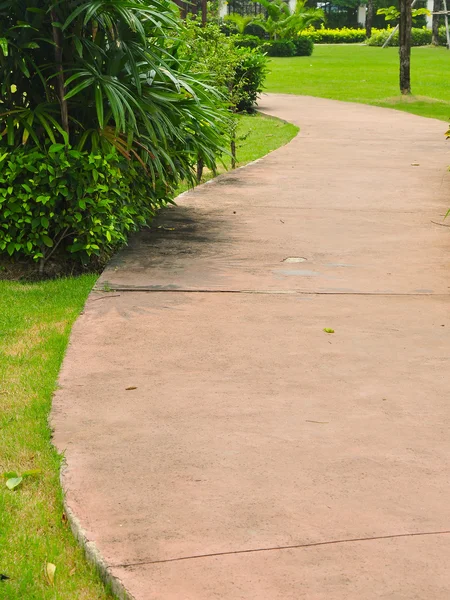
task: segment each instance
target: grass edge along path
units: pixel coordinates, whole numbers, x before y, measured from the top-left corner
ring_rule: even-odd
[[[0,473],[15,472],[19,475],[28,470],[40,470],[37,475],[27,478],[14,490],[8,490],[4,476],[0,480],[0,574],[9,578],[0,580],[0,598],[11,600],[110,600],[112,593],[104,587],[95,568],[86,561],[83,550],[73,536],[63,510],[63,496],[59,479],[62,460],[52,445],[48,417],[59,371],[65,352],[73,323],[82,310],[87,297],[96,280],[96,274],[32,283],[0,281]],[[260,115],[248,116],[240,116],[237,150],[239,167],[254,160],[287,143],[296,135],[298,128],[281,120]],[[50,582],[45,572],[47,562],[56,565],[54,583]]]
[[[39,470],[36,475],[25,479],[17,489],[9,490],[2,476],[0,492],[0,572],[9,578],[0,581],[0,597],[10,600],[45,600],[49,599],[105,600],[112,597],[103,585],[93,566],[84,559],[83,551],[73,536],[63,509],[63,497],[59,479],[62,460],[51,443],[51,433],[48,423],[48,417],[59,371],[73,323],[79,314],[96,279],[95,274],[76,278],[69,278],[30,284],[0,281],[0,400],[2,409],[0,416],[0,467],[2,472],[16,472],[20,474],[28,470]],[[56,567],[53,585],[45,574],[46,563],[53,563]]]
[[[243,114],[236,115],[239,121],[236,134],[237,140],[236,139],[237,168],[244,166],[249,163],[260,158],[290,142],[297,134],[300,129],[296,126],[280,119],[258,113],[249,115]],[[227,156],[224,160],[225,166],[219,164],[217,175],[229,172],[231,165],[231,157]],[[205,170],[201,183],[204,183],[214,178],[213,173]],[[190,189],[189,184],[181,184],[177,191],[180,194]]]
[[[316,45],[312,57],[272,58],[269,65],[270,71],[266,81],[266,92],[296,94],[369,104],[403,111],[425,117],[434,118],[449,122],[450,118],[450,80],[444,76],[449,67],[449,52],[446,48],[429,46],[412,48],[411,69],[411,84],[413,95],[403,96],[399,94],[398,81],[398,47],[382,48],[356,44],[342,45]]]

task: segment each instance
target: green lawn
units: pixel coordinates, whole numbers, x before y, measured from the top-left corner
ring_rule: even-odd
[[[276,149],[288,143],[298,133],[298,127],[284,121],[274,118],[265,116],[258,114],[253,115],[247,115],[239,116],[240,120],[237,132],[237,166],[242,166],[248,163],[264,156],[271,151]],[[227,159],[226,163],[229,168],[230,165],[230,159]]]
[[[237,164],[237,168],[264,156],[268,153],[288,143],[298,133],[298,127],[279,119],[262,115],[257,113],[252,115],[237,115],[239,121],[236,134],[237,138],[236,148]],[[227,171],[231,165],[231,158],[227,155],[224,160],[225,166],[219,165],[218,172],[219,174]],[[213,177],[212,173],[206,170],[202,182],[206,182]],[[179,186],[178,192],[181,193],[190,188],[186,183]]]
[[[51,444],[51,434],[47,421],[57,377],[67,344],[72,324],[82,309],[86,298],[95,281],[96,275],[35,283],[0,281],[0,473],[15,472],[19,475],[25,471],[38,469],[40,473],[23,481],[21,486],[12,491],[5,486],[6,480],[0,476],[0,573],[10,579],[0,580],[0,598],[11,600],[105,600],[111,597],[100,581],[94,569],[88,565],[63,516],[62,495],[59,480],[61,460]],[[298,131],[297,127],[276,119],[256,115],[240,117],[237,152],[239,165],[251,161],[288,142]],[[44,567],[48,562],[57,565],[54,588],[45,580]]]
[[[56,380],[72,324],[78,315],[95,280],[95,275],[31,284],[0,281],[0,473],[15,471],[20,474],[28,470],[38,469],[40,473],[23,481],[22,485],[13,491],[7,489],[4,478],[0,478],[0,573],[11,579],[0,580],[0,598],[11,600],[105,600],[112,597],[107,593],[92,567],[88,565],[63,516],[62,496],[59,482],[60,458],[50,443],[50,431],[47,421]],[[54,588],[47,582],[44,571],[47,562],[56,564]]]
[[[271,70],[266,83],[266,91],[284,93],[308,95],[341,100],[365,103],[397,109],[428,117],[432,117],[446,121],[450,120],[450,79],[446,76],[450,66],[450,52],[442,47],[420,47],[412,49],[411,71],[413,96],[407,97],[400,96],[398,90],[398,72],[399,68],[398,49],[373,47],[356,44],[352,45],[316,45],[312,57],[280,58],[272,58],[270,65]]]

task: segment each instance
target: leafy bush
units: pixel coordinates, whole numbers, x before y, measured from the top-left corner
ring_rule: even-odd
[[[182,60],[192,61],[192,67],[198,74],[208,78],[209,83],[219,88],[223,93],[232,112],[241,111],[251,111],[263,87],[263,83],[267,74],[267,60],[263,54],[255,49],[244,47],[237,47],[234,40],[237,36],[226,36],[217,24],[209,23],[203,27],[200,22],[195,19],[188,19],[178,41],[178,54]]]
[[[291,57],[295,55],[296,49],[293,41],[287,40],[271,40],[261,45],[261,51],[265,52],[268,56],[275,57]]]
[[[321,44],[355,43],[363,43],[366,39],[365,29],[354,29],[345,27],[341,29],[329,29],[322,26],[320,29],[315,29],[310,27],[300,32],[300,36],[308,36],[314,43]]]
[[[259,37],[252,35],[238,35],[233,37],[233,41],[235,46],[239,48],[250,48],[255,49],[259,47],[261,43],[261,41]]]
[[[413,27],[411,31],[411,46],[422,46],[431,44],[432,34],[431,30],[424,28],[415,28]],[[382,46],[392,32],[392,28],[375,31],[367,42],[368,46]],[[398,32],[396,32],[390,41],[388,46],[398,46]],[[445,29],[442,34],[445,36]]]
[[[314,47],[314,43],[309,37],[303,36],[299,36],[297,39],[293,40],[293,42],[295,49],[295,56],[311,56],[313,52]]]
[[[123,158],[113,149],[107,156],[97,152],[78,151],[62,144],[53,144],[46,153],[34,147],[20,148],[0,154],[0,220],[2,233],[0,237],[0,251],[12,256],[17,255],[29,257],[43,265],[56,252],[69,254],[86,264],[93,255],[106,255],[125,242],[129,233],[146,224],[154,215],[157,209],[167,203],[167,189],[161,181],[154,187],[142,168]]]
[[[105,231],[94,240],[80,237],[79,228],[92,225],[90,213],[79,213],[86,222],[77,225],[77,239],[82,240],[84,259],[92,250],[107,248],[120,239],[124,242],[127,222],[132,229],[141,219],[143,223],[154,210],[151,189],[163,190],[166,199],[179,179],[195,181],[195,165],[199,159],[212,171],[228,140],[228,115],[218,92],[193,74],[193,60],[178,60],[173,42],[181,26],[175,5],[169,0],[97,0],[93,2],[38,0],[17,1],[5,0],[0,5],[0,156],[7,155],[2,165],[14,165],[25,156],[47,155],[46,148],[60,142],[67,148],[62,153],[76,177],[70,177],[69,196],[83,181],[103,203],[105,199],[91,182],[86,156],[99,156],[111,166],[114,177],[104,169],[108,190],[125,185],[125,179],[119,174],[128,168],[135,170],[134,181],[139,181],[136,166],[141,165],[149,184],[140,204],[130,203],[142,210],[142,219],[137,214],[129,222],[122,215],[126,205],[120,205],[117,219],[107,217],[106,222],[117,223],[118,237],[109,242]],[[60,233],[68,227],[67,236],[74,228],[66,210],[67,222],[54,208],[42,216],[50,221],[47,228],[28,239],[27,229],[22,235],[12,222],[16,211],[4,206],[6,196],[2,195],[2,204],[9,222],[0,227],[0,249],[38,258],[44,249],[42,236],[56,244]],[[40,181],[38,194],[34,194],[34,186],[21,180],[21,199],[32,222],[43,208],[33,197],[47,198],[46,207],[59,206],[62,192],[54,198],[55,188],[50,179]],[[129,166],[116,168],[119,154]],[[54,169],[56,156],[42,161]],[[81,153],[77,158],[68,151]],[[7,193],[8,204],[13,202]],[[60,242],[59,247],[69,247]]]
[[[263,89],[263,85],[268,71],[266,58],[260,51],[244,49],[237,49],[237,55],[240,59],[236,66],[233,84],[234,103],[237,111],[241,111],[252,112],[259,96]]]

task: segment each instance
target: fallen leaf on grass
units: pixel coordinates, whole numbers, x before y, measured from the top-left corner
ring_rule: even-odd
[[[8,580],[11,578],[4,574],[2,574],[0,572],[0,581],[3,581]]]
[[[335,330],[331,328],[325,328],[322,330],[326,333],[331,334],[335,333]]]
[[[73,576],[76,572],[76,568],[75,567],[71,569],[69,573],[69,576]]]
[[[28,470],[22,473],[22,475],[18,475],[17,472],[7,472],[2,475],[6,480],[6,487],[11,490],[15,489],[22,483],[23,479],[29,477],[36,476],[41,473],[41,469],[31,469],[33,470]]]
[[[13,478],[9,478],[6,482],[6,487],[11,490],[13,490],[15,489],[22,483],[23,479],[22,477],[11,477]]]
[[[45,571],[45,575],[49,584],[52,586],[54,585],[55,574],[56,570],[56,566],[52,563],[46,563],[44,571]]]

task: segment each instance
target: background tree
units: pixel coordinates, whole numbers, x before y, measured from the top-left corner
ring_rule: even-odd
[[[366,31],[366,37],[369,38],[371,37],[372,33],[373,20],[375,12],[375,0],[368,0],[367,3],[366,21],[365,25]]]
[[[439,33],[440,15],[434,14],[432,16],[432,45],[439,45]],[[433,14],[441,10],[442,0],[434,0],[433,7]]]
[[[411,43],[412,13],[411,0],[400,0],[399,5],[400,12],[399,23],[399,47],[400,69],[400,81],[399,79],[401,93],[406,95],[411,93],[410,73]]]

